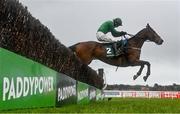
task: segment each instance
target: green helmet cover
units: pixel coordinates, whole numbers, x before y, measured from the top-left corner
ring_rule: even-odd
[[[115,26],[122,26],[122,20],[119,18],[115,18],[113,21]]]

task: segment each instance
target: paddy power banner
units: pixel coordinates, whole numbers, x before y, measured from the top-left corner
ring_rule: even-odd
[[[56,95],[57,93],[56,98],[56,106],[61,106],[67,104],[75,104],[77,99],[76,86],[76,80],[72,79],[72,78],[60,73],[58,74],[61,76],[57,76],[57,86]]]
[[[92,86],[89,86],[89,98],[91,101],[95,101],[96,99],[96,88]]]
[[[101,99],[102,95],[100,90],[94,87],[84,83],[75,80],[63,74],[57,72],[36,62],[21,56],[2,48],[0,48],[0,110],[14,109],[21,108],[47,107],[52,106],[61,106],[65,104],[77,104],[75,103],[81,104],[88,103],[90,100]]]
[[[96,90],[96,100],[103,100],[104,96],[103,92],[101,91],[103,90],[97,89]]]
[[[7,109],[22,108],[43,107],[51,106],[55,106],[56,80],[57,72],[54,71],[38,63],[24,57],[18,55],[12,52],[6,50],[2,48],[0,48],[0,110]]]
[[[77,103],[80,104],[84,104],[89,103],[90,99],[89,101],[89,85],[78,81],[77,84]]]

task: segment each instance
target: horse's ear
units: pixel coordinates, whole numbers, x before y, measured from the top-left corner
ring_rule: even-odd
[[[150,27],[149,23],[147,23],[146,28],[149,28]]]

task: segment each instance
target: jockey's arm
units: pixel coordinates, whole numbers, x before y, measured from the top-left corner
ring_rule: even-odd
[[[112,36],[117,37],[119,37],[127,34],[127,33],[122,31],[120,32],[113,28],[112,27],[111,32]]]

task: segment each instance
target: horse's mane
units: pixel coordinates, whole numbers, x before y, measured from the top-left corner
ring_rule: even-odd
[[[139,38],[137,37],[139,36],[143,33],[146,28],[144,28],[135,35],[129,39],[127,40],[129,41],[135,38]]]

